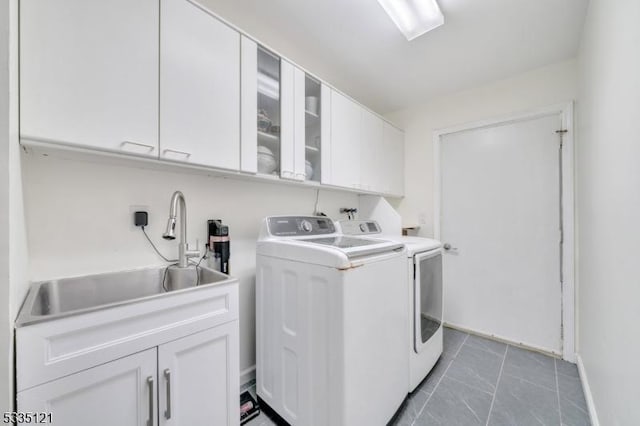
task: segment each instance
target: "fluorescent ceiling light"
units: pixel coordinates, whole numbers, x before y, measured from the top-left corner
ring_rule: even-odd
[[[444,17],[436,1],[437,0],[378,0],[379,4],[381,5],[392,20],[409,41],[423,34],[440,26],[444,23]]]

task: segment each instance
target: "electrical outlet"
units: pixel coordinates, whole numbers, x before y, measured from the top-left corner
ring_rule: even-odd
[[[419,226],[420,225],[426,225],[428,220],[428,217],[426,213],[422,212],[421,212],[418,217]]]
[[[149,223],[150,221],[150,215],[149,206],[141,205],[131,205],[130,207],[129,205],[128,223],[130,224],[130,228],[131,230],[139,232],[139,227],[135,226],[135,212],[140,211],[142,211],[147,212],[149,219]]]

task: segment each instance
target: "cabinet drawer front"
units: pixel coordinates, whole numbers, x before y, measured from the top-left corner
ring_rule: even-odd
[[[238,318],[238,290],[235,284],[214,286],[158,299],[32,325],[16,329],[17,369],[17,387],[20,391],[93,366],[182,337]]]

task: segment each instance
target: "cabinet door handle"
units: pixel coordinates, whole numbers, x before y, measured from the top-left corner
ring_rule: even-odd
[[[154,151],[155,150],[155,146],[147,144],[139,143],[140,142],[128,141],[129,140],[121,142],[121,147],[123,147],[127,145],[132,145],[141,147],[148,148],[150,152]]]
[[[169,369],[165,369],[163,373],[166,381],[166,409],[164,413],[164,415],[166,419],[170,419],[171,417],[171,374]]]
[[[183,151],[172,149],[164,149],[163,152],[164,156],[165,155],[168,153],[174,153],[183,155],[187,158],[191,157],[191,153]]]
[[[153,422],[154,416],[153,417],[154,409],[154,380],[153,376],[149,376],[147,379],[147,383],[149,395],[149,411],[148,415],[147,426],[153,426]]]

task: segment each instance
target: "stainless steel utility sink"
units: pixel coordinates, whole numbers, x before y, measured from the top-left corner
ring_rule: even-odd
[[[147,300],[151,298],[166,297],[177,291],[194,291],[199,287],[232,282],[235,278],[206,267],[198,267],[197,274],[194,266],[183,268],[165,266],[76,277],[33,283],[16,321],[16,327],[53,319]]]

